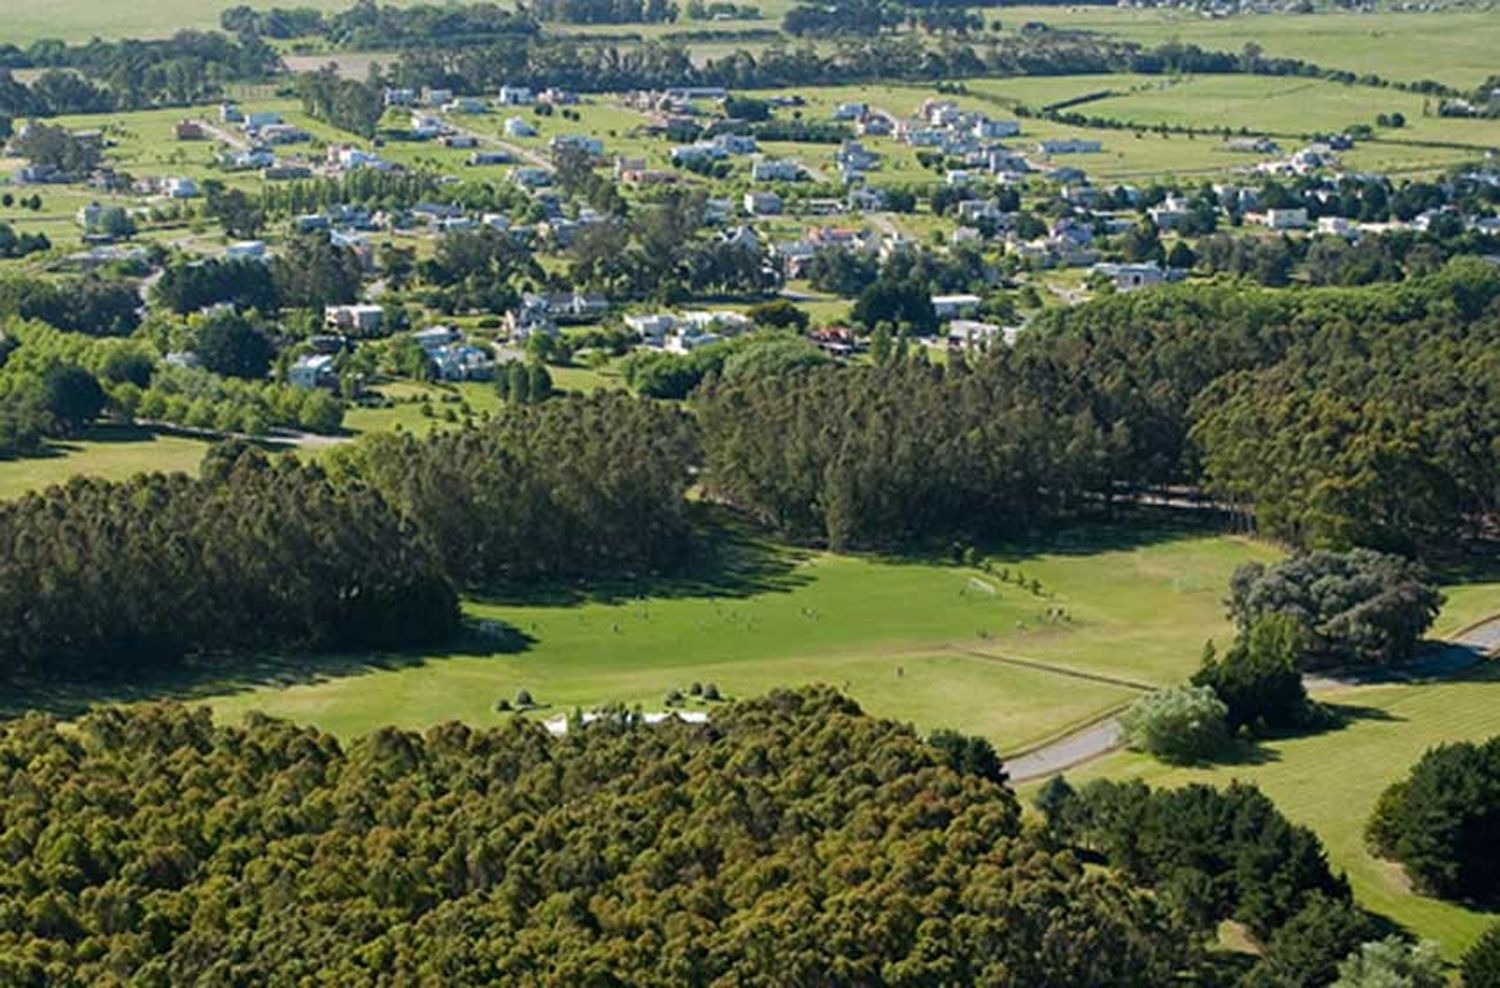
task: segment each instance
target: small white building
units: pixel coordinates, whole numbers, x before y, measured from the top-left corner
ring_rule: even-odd
[[[751,175],[752,181],[760,182],[783,181],[795,181],[800,177],[802,169],[798,162],[787,159],[762,159],[755,162],[752,166]]]
[[[524,118],[517,116],[511,116],[504,122],[503,129],[505,136],[511,138],[524,138],[536,136],[537,132],[536,128]]]
[[[768,216],[782,214],[784,206],[781,197],[771,192],[749,192],[744,195],[743,204],[745,212],[752,216]]]
[[[1305,229],[1310,225],[1306,208],[1298,207],[1294,208],[1271,208],[1258,215],[1258,221],[1265,227],[1275,230],[1296,230]]]
[[[499,90],[497,101],[501,106],[524,106],[531,105],[537,102],[537,98],[530,87],[503,85]]]
[[[936,314],[939,320],[950,320],[958,318],[971,316],[977,311],[982,301],[979,296],[971,294],[950,294],[932,296],[932,303]]]

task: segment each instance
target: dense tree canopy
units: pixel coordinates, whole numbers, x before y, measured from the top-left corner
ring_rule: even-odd
[[[316,468],[247,454],[221,479],[199,481],[150,473],[119,484],[82,478],[0,506],[0,677],[131,677],[169,665],[187,654],[236,657],[262,647],[350,648],[391,647],[432,641],[452,632],[457,620],[457,600],[435,557],[379,496],[365,487],[332,485]]]
[[[720,710],[709,725],[641,726],[625,712],[554,738],[521,717],[482,731],[450,722],[418,735],[386,729],[344,746],[315,730],[255,717],[243,727],[214,726],[207,712],[170,705],[98,710],[67,731],[39,716],[0,725],[0,842],[0,979],[9,984],[93,985],[116,979],[148,984],[407,981],[444,983],[909,985],[963,983],[1034,988],[1160,986],[1201,965],[1197,942],[1159,900],[1021,830],[1015,798],[994,782],[947,768],[943,754],[900,725],[863,717],[852,703],[828,692],[780,693]]]
[[[538,580],[603,576],[648,575],[681,563],[692,545],[685,493],[697,447],[688,421],[680,411],[612,393],[510,407],[487,426],[419,438],[383,434],[332,454],[334,473],[368,483],[404,514],[435,547],[449,574],[462,584],[492,587]]]
[[[1230,614],[1244,632],[1264,617],[1278,614],[1292,619],[1300,629],[1302,641],[1284,650],[1294,651],[1303,666],[1349,663],[1381,663],[1409,659],[1435,618],[1444,599],[1421,566],[1403,558],[1360,548],[1343,553],[1319,551],[1298,555],[1270,565],[1249,563],[1237,569],[1231,579]]]

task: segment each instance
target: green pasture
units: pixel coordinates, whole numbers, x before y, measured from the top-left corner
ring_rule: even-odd
[[[1477,87],[1495,68],[1494,52],[1500,41],[1500,20],[1489,10],[1360,13],[1272,14],[1210,19],[1187,11],[1084,6],[1006,7],[999,12],[1003,24],[1012,30],[1029,21],[1041,21],[1053,27],[1084,29],[1153,45],[1171,41],[1196,44],[1211,50],[1238,52],[1250,41],[1259,45],[1268,56],[1301,58],[1317,65],[1402,81],[1431,79],[1459,88]]]

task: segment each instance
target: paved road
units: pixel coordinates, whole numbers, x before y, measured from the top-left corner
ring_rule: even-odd
[[[1432,648],[1415,661],[1399,668],[1382,670],[1361,676],[1328,676],[1308,677],[1305,681],[1310,692],[1386,682],[1413,682],[1453,675],[1471,667],[1500,651],[1500,616],[1496,616],[1460,632],[1445,643]],[[1004,760],[1011,782],[1026,782],[1057,774],[1102,756],[1124,743],[1118,718],[1112,716],[1038,748]]]

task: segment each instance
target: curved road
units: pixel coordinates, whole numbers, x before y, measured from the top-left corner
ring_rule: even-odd
[[[1314,692],[1351,686],[1390,682],[1412,682],[1460,673],[1500,651],[1500,615],[1496,615],[1460,631],[1445,642],[1432,647],[1420,658],[1399,668],[1373,671],[1369,675],[1338,677],[1308,677],[1305,681],[1309,690]],[[1004,760],[1005,767],[1012,783],[1032,781],[1057,774],[1099,757],[1120,746],[1123,740],[1121,726],[1116,716],[1109,717],[1049,743]]]

